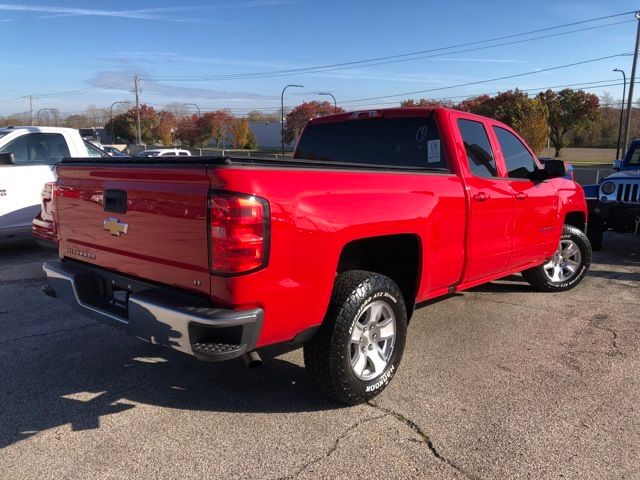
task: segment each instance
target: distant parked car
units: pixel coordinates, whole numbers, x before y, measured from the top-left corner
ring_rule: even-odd
[[[0,128],[0,244],[5,240],[12,242],[16,239],[31,239],[32,219],[41,211],[41,197],[45,183],[56,181],[55,164],[68,157],[108,157],[107,153],[99,149],[93,144],[82,139],[77,130],[68,128],[23,126]]]
[[[137,157],[151,157],[174,156],[191,156],[191,154],[188,150],[178,149],[153,149],[149,150],[145,150],[135,155]]]
[[[574,169],[572,165],[568,162],[564,160],[566,174],[565,174],[564,178],[574,181]],[[556,160],[555,158],[547,157],[543,157],[539,158],[540,162],[544,165],[547,160]]]
[[[103,146],[103,150],[107,152],[110,156],[115,157],[124,157],[128,156],[127,154],[112,146]]]

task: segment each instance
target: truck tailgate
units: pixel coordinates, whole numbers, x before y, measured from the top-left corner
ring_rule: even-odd
[[[58,186],[56,205],[60,239],[60,255],[69,258],[160,283],[208,294],[210,287],[207,215],[209,183],[206,165],[133,165],[109,163],[101,164],[63,164],[58,165]]]

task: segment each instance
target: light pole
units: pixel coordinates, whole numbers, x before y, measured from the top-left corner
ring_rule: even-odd
[[[328,92],[319,92],[318,95],[323,96],[330,96],[333,98],[334,106],[334,113],[337,113],[337,104],[335,96],[332,93]]]
[[[53,108],[42,108],[38,110],[36,114],[36,121],[38,125],[40,125],[39,116],[41,112],[46,111],[54,112],[57,110]],[[56,119],[56,127],[57,125],[57,117]]]
[[[290,87],[299,88],[303,88],[303,85],[295,84],[289,84],[284,87],[281,94],[281,140],[282,154],[284,155],[285,151],[284,146],[284,95],[286,89]]]
[[[113,107],[118,104],[128,104],[131,102],[123,101],[117,101],[113,103],[112,103],[110,107],[110,115],[111,135],[111,143],[115,143],[114,127],[113,120],[113,114],[112,116]]]
[[[198,112],[199,123],[200,137],[200,155],[202,155],[203,141],[203,129],[201,111],[199,107],[199,106],[194,103],[185,103],[182,105],[187,106],[192,106],[196,108]]]
[[[626,91],[626,75],[624,71],[617,68],[612,71],[621,73],[623,77],[623,91],[621,109],[620,113],[619,128],[617,143],[616,154],[616,160],[619,159],[621,136],[622,138],[622,130],[623,118],[624,106]]]
[[[625,153],[629,142],[630,127],[630,123],[632,111],[632,105],[637,63],[640,46],[640,10],[635,15],[637,22],[637,29],[635,47],[629,86],[629,93],[627,97],[627,109],[625,131],[625,139],[623,147]]]

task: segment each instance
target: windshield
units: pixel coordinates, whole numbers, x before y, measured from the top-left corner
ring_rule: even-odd
[[[95,158],[100,158],[109,157],[109,155],[104,151],[96,147],[96,146],[85,140],[84,142],[87,149],[87,151],[88,157]]]
[[[628,155],[627,160],[624,165],[631,166],[640,166],[640,145],[636,145],[630,155]]]

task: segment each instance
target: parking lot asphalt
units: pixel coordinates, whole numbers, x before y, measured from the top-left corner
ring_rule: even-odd
[[[212,365],[129,337],[120,332],[87,319],[40,291],[44,281],[40,263],[53,254],[33,247],[4,248],[0,255],[0,479],[257,478],[640,478],[640,295],[640,242],[637,236],[610,234],[605,237],[605,251],[595,253],[591,273],[577,289],[561,294],[536,293],[516,275],[433,303],[419,310],[411,321],[403,363],[390,386],[368,406],[344,407],[326,401],[312,386],[304,369],[300,350],[267,354],[263,368],[248,370],[240,360]]]

